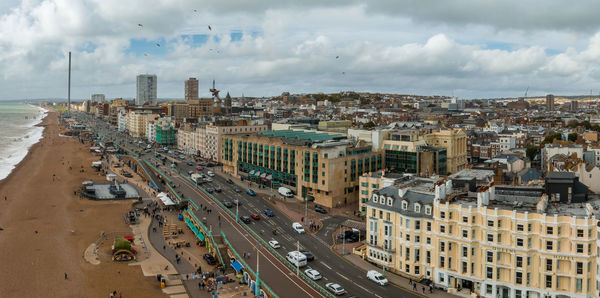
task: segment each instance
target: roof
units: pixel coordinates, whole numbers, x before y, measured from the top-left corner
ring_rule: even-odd
[[[268,136],[285,138],[292,139],[313,141],[324,141],[344,138],[344,136],[340,134],[318,133],[320,132],[310,131],[286,130],[274,130],[270,131],[265,131],[261,133],[261,135]]]
[[[573,179],[575,178],[575,174],[571,172],[549,172],[546,177],[546,178],[551,179]]]

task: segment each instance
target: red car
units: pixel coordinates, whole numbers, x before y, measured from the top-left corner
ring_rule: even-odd
[[[250,217],[255,220],[260,220],[260,216],[257,214],[251,214]]]
[[[198,171],[202,171],[204,169],[202,167],[198,166],[196,168]]]

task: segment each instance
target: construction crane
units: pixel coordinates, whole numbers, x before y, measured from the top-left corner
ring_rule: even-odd
[[[524,98],[528,98],[527,97],[529,86],[527,86],[527,87],[524,94]]]
[[[213,102],[216,98],[219,103],[221,102],[220,96],[219,98],[219,93],[220,91],[216,89],[215,85],[215,81],[213,78],[212,86],[213,87],[208,90],[212,93],[213,97]]]

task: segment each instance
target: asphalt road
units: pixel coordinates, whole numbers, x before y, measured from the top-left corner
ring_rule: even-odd
[[[223,191],[212,195],[222,202],[237,199],[242,203],[239,207],[239,215],[260,214],[260,220],[253,220],[248,226],[266,241],[275,240],[280,244],[279,252],[283,257],[289,251],[300,249],[309,251],[315,256],[315,260],[299,270],[314,269],[320,272],[323,278],[316,282],[325,287],[326,282],[334,282],[339,284],[347,291],[349,296],[366,297],[423,297],[413,292],[393,285],[380,286],[366,278],[366,272],[343,259],[330,250],[332,234],[341,221],[346,220],[342,217],[327,217],[323,220],[324,226],[316,235],[308,234],[298,234],[291,228],[291,220],[267,202],[268,198],[251,197],[245,193],[245,189],[240,193],[233,192],[233,185],[226,183],[224,178],[215,175],[212,182],[201,185],[205,188],[219,186]],[[287,274],[281,274],[288,269],[265,249],[261,249],[261,253],[269,262],[261,262],[261,278],[278,293],[293,294],[308,295],[299,288],[309,285],[301,281],[292,281]],[[257,242],[235,222],[235,218],[229,218],[225,212],[221,212],[222,220],[228,220],[227,224],[221,223],[220,227],[234,246],[239,252],[250,251]],[[176,174],[172,178],[186,198],[190,198],[199,205],[212,204],[213,213],[220,208],[213,203],[188,180]],[[142,150],[146,148],[129,142],[133,139],[112,129],[98,121],[102,136],[116,139],[131,150]],[[187,176],[188,171],[198,172],[195,166],[187,166],[185,162],[179,162],[178,167],[183,176]],[[271,209],[276,216],[270,217],[265,217],[263,210],[267,208]],[[154,163],[150,158],[154,155],[154,151],[147,153],[143,153],[142,157]],[[290,293],[290,287],[297,287],[300,292]],[[272,233],[273,229],[277,229],[277,236]],[[256,269],[254,265],[250,261],[250,266]],[[236,213],[235,206],[231,210]],[[274,195],[278,194],[274,189]],[[276,288],[284,291],[279,292]],[[203,172],[207,172],[206,167]]]

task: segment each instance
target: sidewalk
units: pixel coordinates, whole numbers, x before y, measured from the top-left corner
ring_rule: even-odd
[[[375,270],[382,273],[382,269],[364,260],[360,256],[351,253],[344,256],[343,258],[349,262],[362,269],[366,271],[371,270]],[[430,294],[429,287],[425,286],[422,284],[417,283],[417,291],[414,293],[423,294],[423,287],[426,289],[424,294],[428,297],[443,298],[454,298],[459,297],[438,289],[434,289],[433,293]],[[385,276],[390,283],[405,289],[412,290],[413,286],[409,284],[409,279],[400,276],[390,272],[386,271]]]

